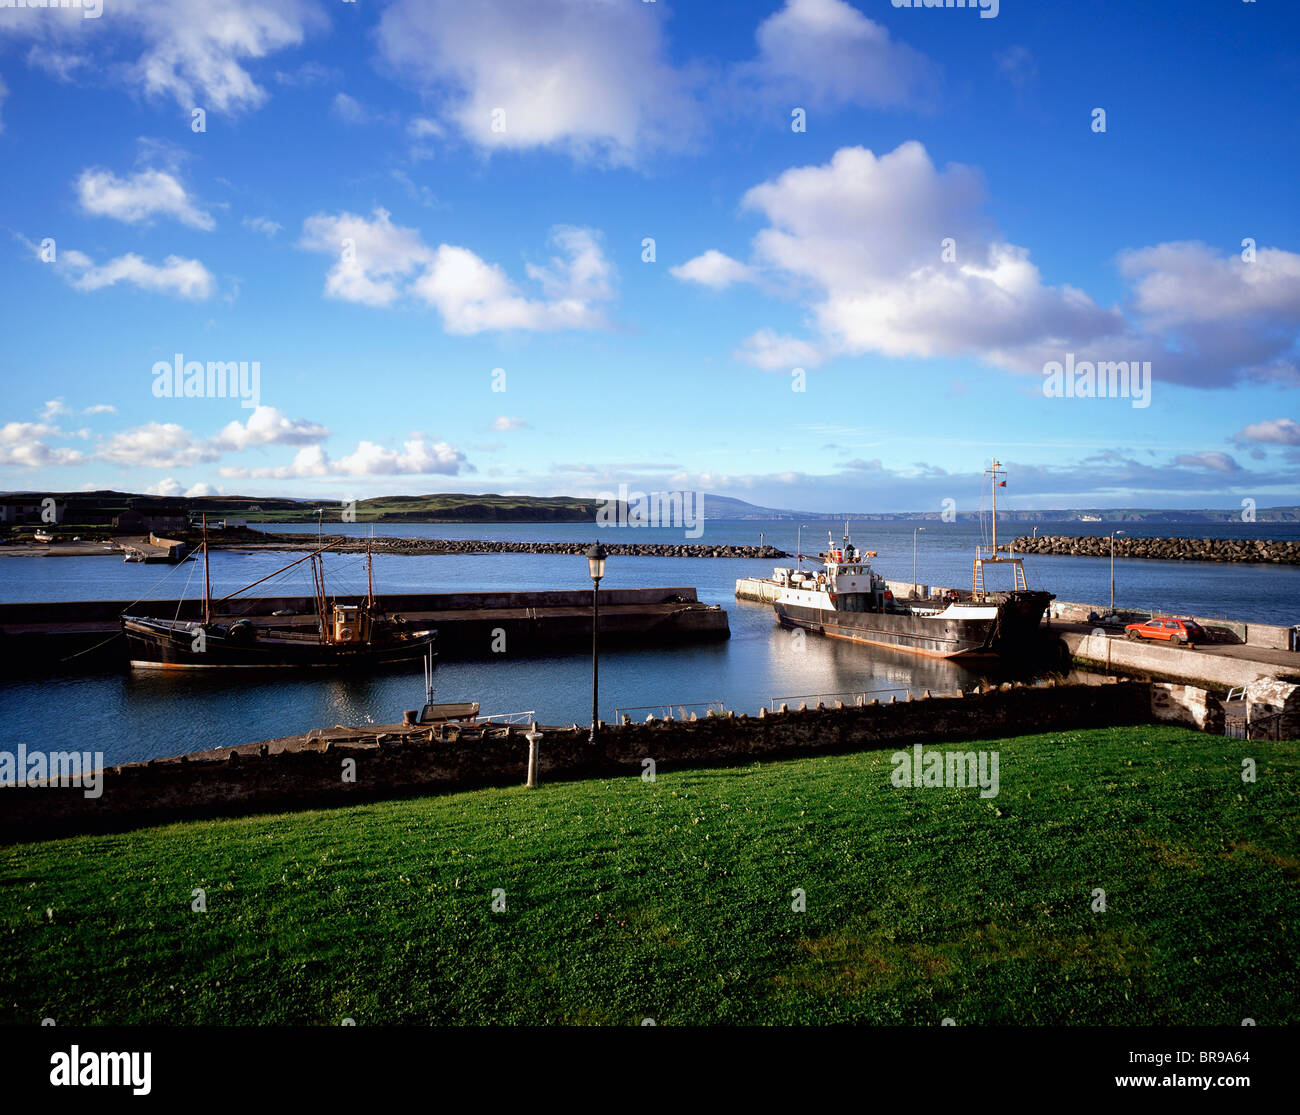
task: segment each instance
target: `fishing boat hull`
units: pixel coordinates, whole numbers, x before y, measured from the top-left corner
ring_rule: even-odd
[[[427,657],[436,639],[436,631],[397,632],[389,639],[364,643],[322,643],[314,630],[311,634],[266,636],[247,625],[206,624],[126,616],[121,619],[131,668],[141,670],[241,669],[301,669],[370,670]]]
[[[1032,648],[1037,630],[1052,593],[1020,592],[1001,594],[995,605],[956,605],[931,615],[909,612],[867,612],[845,611],[780,600],[773,605],[781,627],[797,628],[853,642],[891,648],[929,657],[951,659],[1020,655]]]

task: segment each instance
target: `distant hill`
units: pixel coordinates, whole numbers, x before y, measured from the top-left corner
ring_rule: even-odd
[[[600,505],[594,498],[562,496],[542,497],[493,494],[444,493],[409,496],[383,496],[356,502],[357,521],[372,522],[592,522]],[[241,517],[251,522],[316,522],[318,511],[324,510],[326,521],[338,521],[342,505],[338,500],[256,496],[162,497],[104,490],[71,492],[3,493],[0,502],[37,501],[49,495],[68,507],[64,524],[93,523],[129,508],[182,508],[191,515],[206,513],[214,518]],[[998,510],[999,521],[1018,523],[1066,522],[1241,523],[1241,509],[1076,508],[1037,510]],[[883,521],[940,521],[941,511],[881,513],[800,511],[755,505],[742,500],[708,493],[704,495],[704,518],[714,520]],[[1300,522],[1300,505],[1256,509],[1256,522]],[[956,512],[956,522],[978,522],[979,512]]]
[[[1035,523],[1084,521],[1117,522],[1221,523],[1242,521],[1240,507],[1232,509],[1084,508],[1035,510],[999,509],[998,521]],[[827,521],[939,521],[942,511],[869,513],[851,511],[834,513],[770,508],[750,504],[738,499],[707,494],[705,498],[706,517],[716,519],[810,520]],[[1300,522],[1300,505],[1256,509],[1256,522]],[[979,522],[980,512],[959,512],[955,514],[957,522]]]

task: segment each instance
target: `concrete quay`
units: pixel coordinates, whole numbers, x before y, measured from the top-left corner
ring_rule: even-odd
[[[438,629],[437,651],[441,659],[526,656],[590,646],[592,591],[576,590],[380,595],[379,602],[389,614]],[[120,613],[198,621],[202,612],[202,600],[49,602],[0,604],[0,664],[12,672],[74,672],[120,667],[126,659],[120,637]],[[600,594],[600,636],[606,646],[726,640],[731,635],[726,610],[699,602],[693,586],[632,589],[603,589]],[[254,623],[299,624],[310,629],[316,624],[312,597],[240,597],[220,609],[222,615],[246,616]],[[342,604],[360,604],[361,597],[340,595],[330,600]]]
[[[1053,626],[1074,663],[1110,673],[1156,680],[1175,681],[1195,685],[1219,692],[1248,686],[1257,680],[1271,677],[1300,680],[1300,653],[1256,646],[1212,643],[1189,646],[1174,646],[1150,640],[1130,641],[1120,633],[1106,632],[1095,626],[1076,624],[1061,626]]]

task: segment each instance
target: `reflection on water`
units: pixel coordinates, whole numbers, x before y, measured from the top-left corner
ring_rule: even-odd
[[[424,698],[422,670],[418,662],[372,676],[209,671],[141,671],[14,681],[0,685],[0,711],[6,727],[4,746],[47,739],[52,726],[74,714],[99,726],[96,745],[110,764],[191,752],[302,732],[309,728],[396,722],[406,708],[419,708]],[[616,708],[721,701],[729,708],[754,715],[774,698],[816,699],[895,687],[938,694],[1013,675],[984,664],[975,667],[809,635],[800,640],[778,626],[769,606],[736,602],[730,610],[733,638],[728,642],[669,648],[614,649],[601,652],[601,718],[614,722]],[[469,660],[438,664],[434,696],[439,701],[477,700],[485,714],[533,711],[543,724],[587,724],[590,716],[591,655],[572,652],[547,658]]]

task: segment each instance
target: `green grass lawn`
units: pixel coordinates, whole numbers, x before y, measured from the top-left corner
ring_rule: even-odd
[[[200,823],[0,848],[0,1016],[8,1023],[323,1023],[496,1023],[689,1024],[764,1023],[1044,1024],[1276,1024],[1300,1022],[1299,743],[1244,743],[1163,726],[1040,735],[946,748],[1000,752],[1000,796],[984,800],[975,789],[895,789],[889,751],[619,779],[478,792],[327,811]],[[1241,757],[1257,759],[1257,782],[1242,783]],[[207,913],[191,912],[193,888],[205,888]],[[1105,888],[1107,911],[1093,912],[1093,888]],[[794,888],[806,891],[806,912],[792,910]],[[493,889],[505,890],[505,912],[492,911]]]

